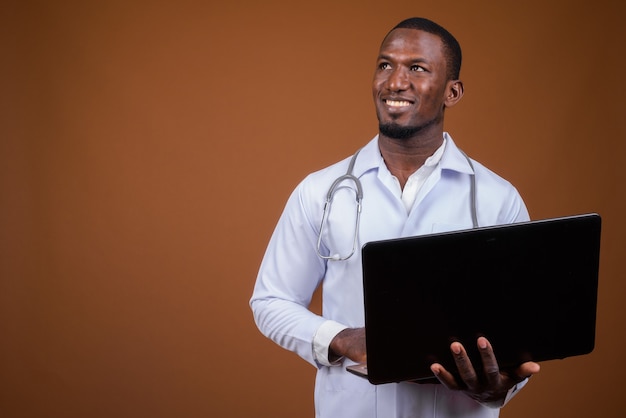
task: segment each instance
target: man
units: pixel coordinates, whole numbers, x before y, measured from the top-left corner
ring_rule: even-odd
[[[409,382],[376,386],[345,371],[345,365],[366,361],[361,261],[358,248],[369,241],[473,227],[473,218],[482,226],[529,220],[525,205],[513,186],[461,152],[443,128],[444,110],[453,106],[463,97],[463,85],[459,78],[462,51],[453,36],[440,26],[426,19],[412,18],[402,22],[389,32],[381,46],[373,81],[373,96],[379,123],[379,134],[361,149],[353,163],[352,172],[362,186],[363,197],[360,223],[356,221],[355,197],[356,181],[349,179],[341,181],[336,189],[327,219],[321,229],[327,192],[335,180],[349,171],[350,158],[308,176],[293,192],[277,225],[260,268],[251,304],[256,322],[262,332],[281,346],[296,353],[318,368],[315,392],[316,417],[497,417],[500,408],[540,367],[535,363],[525,363],[515,370],[499,370],[491,345],[482,337],[476,341],[484,364],[482,369],[474,369],[461,343],[453,343],[450,348],[458,369],[459,381],[439,364],[432,364],[432,372],[442,384],[417,384]],[[314,290],[322,284],[323,312],[320,317],[307,309]],[[470,177],[474,173],[476,182],[476,214],[471,209]]]

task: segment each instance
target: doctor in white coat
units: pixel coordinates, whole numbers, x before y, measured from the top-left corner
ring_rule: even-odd
[[[299,184],[290,197],[271,238],[260,268],[250,304],[260,331],[281,346],[296,353],[318,369],[315,388],[316,417],[367,418],[419,417],[426,418],[477,418],[498,417],[500,408],[540,369],[537,363],[525,363],[514,370],[501,370],[489,341],[482,337],[475,342],[482,356],[483,368],[474,368],[460,342],[451,343],[450,350],[457,367],[458,381],[438,363],[430,367],[438,383],[418,384],[409,382],[374,385],[345,371],[345,365],[366,361],[360,246],[369,241],[529,220],[528,212],[517,190],[509,183],[479,163],[466,157],[443,127],[444,111],[463,97],[463,85],[460,80],[461,50],[455,38],[442,27],[427,19],[411,18],[400,23],[388,33],[381,45],[373,80],[373,95],[380,131],[358,154],[308,176]],[[322,286],[322,316],[309,311],[308,307],[317,286]],[[349,172],[350,176],[339,183],[332,194],[332,204],[325,205],[329,189],[335,180]],[[361,209],[356,203],[362,192]]]

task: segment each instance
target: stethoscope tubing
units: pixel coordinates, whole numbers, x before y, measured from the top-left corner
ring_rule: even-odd
[[[360,220],[362,205],[363,191],[361,182],[353,173],[356,159],[361,149],[359,149],[352,157],[347,170],[346,174],[339,177],[331,184],[327,193],[326,200],[324,204],[322,218],[316,247],[317,255],[324,260],[343,261],[349,259],[356,252],[358,244],[358,235],[360,224]],[[322,254],[320,250],[322,241],[323,232],[327,224],[329,214],[334,194],[341,184],[346,181],[352,181],[356,188],[356,195],[357,213],[355,223],[355,231],[352,250],[347,256],[343,256],[331,253],[327,256]],[[475,168],[471,160],[462,150],[461,152],[466,159],[472,170],[472,174],[470,174],[470,209],[473,227],[474,229],[479,227],[477,215]]]

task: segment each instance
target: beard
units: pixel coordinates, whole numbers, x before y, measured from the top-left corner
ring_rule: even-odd
[[[443,113],[436,116],[432,119],[426,121],[418,125],[401,125],[394,121],[388,122],[379,122],[379,133],[391,139],[402,140],[410,139],[422,131],[428,130],[429,128],[442,122],[443,118]]]
[[[392,139],[404,140],[412,137],[420,131],[424,127],[420,126],[402,126],[395,123],[379,123],[379,130],[380,134]]]

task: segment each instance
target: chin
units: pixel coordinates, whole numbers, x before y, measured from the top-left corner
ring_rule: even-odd
[[[420,131],[423,127],[415,126],[405,126],[399,125],[395,123],[380,123],[379,126],[379,130],[381,134],[389,138],[402,140],[407,139],[412,137]]]

